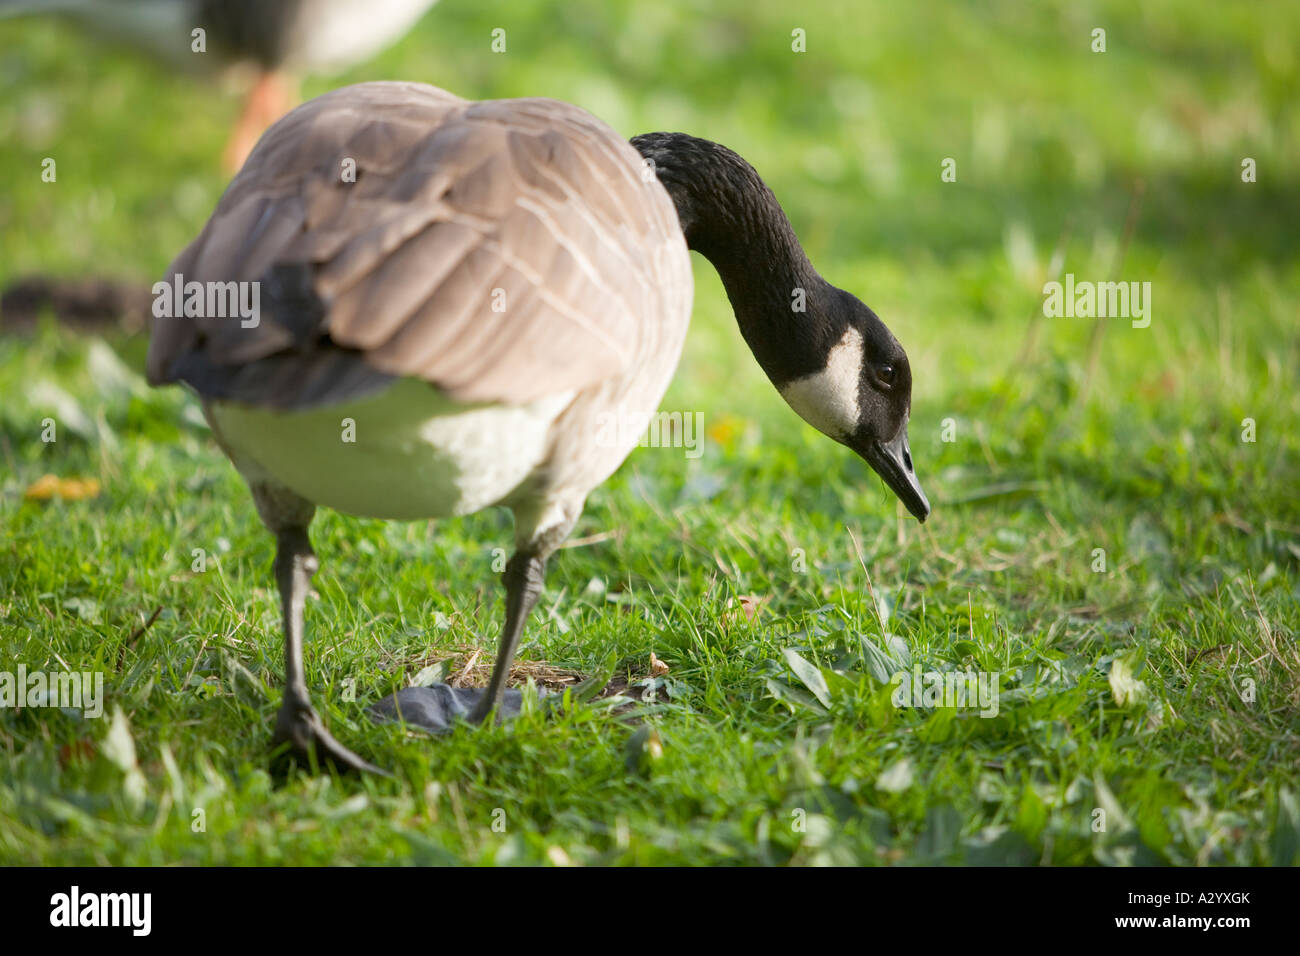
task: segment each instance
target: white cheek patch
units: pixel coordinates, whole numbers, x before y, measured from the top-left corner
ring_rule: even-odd
[[[857,430],[860,414],[859,390],[864,358],[862,336],[856,328],[851,327],[829,353],[825,369],[788,383],[780,389],[783,398],[806,422],[833,439],[840,440]]]

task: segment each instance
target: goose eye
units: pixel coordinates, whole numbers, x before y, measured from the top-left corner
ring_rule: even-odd
[[[895,378],[895,368],[891,365],[882,365],[877,368],[877,373],[878,377],[883,384],[887,386],[892,386]]]

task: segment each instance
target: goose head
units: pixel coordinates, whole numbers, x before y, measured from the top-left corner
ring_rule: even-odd
[[[912,378],[906,352],[880,318],[856,296],[827,282],[810,263],[775,195],[750,164],[726,146],[682,133],[659,132],[635,137],[632,142],[672,198],[689,248],[702,254],[717,269],[746,343],[784,400],[810,425],[861,456],[920,522],[927,518],[931,508],[914,471],[908,439]]]
[[[918,520],[924,522],[931,509],[914,470],[908,436],[912,382],[909,362],[901,345],[877,315],[851,293],[827,284],[813,300],[811,308],[818,310],[805,322],[787,324],[783,329],[788,340],[783,361],[767,372],[785,401],[809,425],[855,452],[872,468]]]

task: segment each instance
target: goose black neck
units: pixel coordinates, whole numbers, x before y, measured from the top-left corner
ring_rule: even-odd
[[[791,358],[786,347],[792,331],[821,339],[820,330],[790,327],[807,324],[823,311],[815,306],[837,291],[822,279],[809,261],[777,199],[752,166],[733,151],[716,143],[684,134],[660,132],[633,137],[631,144],[652,164],[656,174],[674,202],[688,247],[704,255],[718,271],[744,337],[766,372],[778,384],[805,369],[788,367]]]

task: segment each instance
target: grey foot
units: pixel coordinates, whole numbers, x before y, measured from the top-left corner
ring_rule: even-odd
[[[319,716],[310,704],[298,703],[286,699],[278,715],[273,743],[276,747],[288,743],[290,755],[303,759],[310,767],[313,756],[319,764],[330,763],[340,770],[351,770],[386,776],[391,776],[387,772],[363,759],[338,742],[324,726]]]
[[[454,688],[444,684],[438,684],[428,687],[409,687],[376,702],[368,708],[373,718],[382,722],[401,722],[437,733],[449,733],[458,719],[473,724],[481,723],[486,715],[482,711],[486,693],[486,688]],[[506,689],[503,703],[497,714],[498,720],[507,720],[519,715],[524,693],[517,688]],[[538,696],[546,696],[545,690],[538,688]]]

